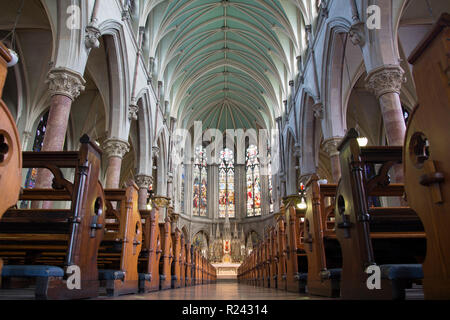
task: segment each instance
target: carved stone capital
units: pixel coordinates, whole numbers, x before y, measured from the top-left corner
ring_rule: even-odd
[[[350,39],[353,44],[353,45],[364,46],[365,42],[365,24],[362,22],[356,22],[350,27],[349,34]]]
[[[297,143],[294,146],[294,156],[298,158],[300,158],[302,153],[301,154],[302,149],[301,151],[301,145]]]
[[[130,151],[130,146],[128,142],[122,140],[114,139],[108,139],[103,143],[103,147],[102,148],[108,158],[113,157],[117,157],[122,159],[125,154]]]
[[[139,119],[138,118],[138,115],[139,107],[133,100],[130,105],[128,107],[128,118],[130,121]]]
[[[158,146],[153,146],[152,149],[152,155],[154,158],[158,158],[159,156],[159,154],[160,150]]]
[[[318,119],[323,119],[324,117],[324,109],[323,104],[319,102],[319,103],[314,104],[312,108],[313,109],[314,117]]]
[[[65,68],[53,68],[47,75],[47,79],[45,82],[49,87],[49,91],[51,96],[60,95],[68,96],[71,100],[75,100],[85,88],[84,86],[85,82],[81,74],[72,70]]]
[[[86,35],[85,36],[85,45],[87,49],[98,48],[99,48],[100,44],[99,40],[97,40],[101,37],[101,33],[99,29],[95,24],[91,23],[85,28]]]
[[[386,66],[383,66],[375,69],[370,72],[365,79],[367,88],[372,91],[378,98],[388,93],[396,93],[400,94],[402,84],[406,82],[406,79],[404,75],[404,70],[400,66],[396,65],[390,65]]]
[[[161,208],[168,207],[170,202],[170,198],[163,196],[155,196],[153,201],[158,208]]]
[[[169,184],[173,183],[173,174],[172,172],[168,172],[167,175],[167,183]]]
[[[153,178],[152,176],[142,175],[138,175],[135,177],[136,185],[141,189],[149,189],[150,186],[153,182]]]
[[[342,140],[342,138],[340,137],[335,137],[328,139],[323,142],[323,149],[330,157],[339,155],[339,150],[338,152],[337,148]]]

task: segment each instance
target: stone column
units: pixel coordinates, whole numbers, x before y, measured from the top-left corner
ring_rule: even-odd
[[[327,139],[323,144],[324,151],[329,155],[330,159],[332,174],[333,182],[337,184],[341,176],[340,160],[339,156],[339,152],[337,149],[342,139],[343,138],[337,137],[332,137],[334,138]]]
[[[237,219],[245,218],[247,214],[247,194],[246,175],[246,171],[245,164],[235,164],[235,184],[236,216]]]
[[[367,88],[373,91],[379,100],[382,115],[387,138],[389,146],[403,146],[406,129],[400,98],[401,87],[405,80],[403,69],[397,65],[387,65],[375,69],[368,73],[366,78]],[[403,181],[403,171],[401,166],[396,166],[395,171],[396,181]]]
[[[207,188],[208,217],[213,220],[218,218],[218,181],[218,165],[214,164],[207,167],[208,176],[207,183],[208,183]]]
[[[135,178],[136,183],[139,188],[139,193],[138,204],[139,210],[144,210],[146,209],[149,186],[152,184],[153,178],[152,176],[145,175],[141,174],[143,175],[137,175]]]
[[[49,87],[50,97],[50,107],[45,136],[43,144],[42,151],[62,151],[63,149],[72,102],[79,96],[84,87],[85,81],[81,74],[66,68],[55,68],[48,73],[46,82]],[[52,183],[53,176],[50,171],[43,169],[38,171],[36,184],[36,188],[50,188]]]
[[[107,168],[105,188],[108,189],[112,189],[119,188],[121,167],[123,157],[129,150],[129,146],[128,142],[121,140],[110,138],[104,142],[103,147],[104,153],[108,160],[108,164]]]
[[[261,216],[265,216],[269,214],[270,210],[270,206],[269,185],[269,176],[266,174],[260,174],[261,190]],[[262,164],[261,162],[261,168],[260,172],[263,173],[267,173],[268,171],[267,166],[269,165],[265,164]]]

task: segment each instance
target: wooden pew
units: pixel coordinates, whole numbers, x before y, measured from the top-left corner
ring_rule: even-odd
[[[22,156],[20,138],[14,119],[4,102],[0,98],[0,190],[8,190],[8,192],[2,192],[0,199],[0,219],[6,210],[17,203],[19,196],[22,178],[21,176],[22,162]],[[1,97],[7,74],[7,65],[12,58],[7,48],[0,41],[0,97]],[[0,258],[0,275],[1,275],[3,262]],[[1,284],[1,277],[0,278],[0,286]]]
[[[405,182],[405,189],[409,205],[416,211],[423,223],[426,232],[427,244],[426,258],[423,264],[424,279],[423,280],[425,299],[450,299],[450,162],[450,150],[448,144],[450,137],[449,125],[450,121],[450,92],[449,88],[450,48],[449,42],[450,34],[450,15],[445,13],[412,54],[408,61],[413,65],[413,72],[419,103],[410,116],[406,133],[405,146],[403,151]]]
[[[180,244],[181,244],[180,249],[180,262],[179,266],[180,270],[180,285],[181,287],[185,287],[186,285],[186,244],[185,240],[184,235],[185,234],[181,233]]]
[[[420,282],[423,276],[421,263],[425,254],[425,235],[423,227],[416,213],[410,207],[368,207],[367,200],[368,195],[399,197],[403,192],[403,185],[391,185],[388,174],[389,168],[402,162],[402,147],[372,147],[360,148],[357,141],[358,134],[355,129],[350,129],[339,146],[342,176],[340,180],[336,194],[336,235],[342,250],[343,264],[341,280],[341,297],[345,299],[404,299],[406,289],[414,282]],[[370,290],[366,284],[369,276],[366,272],[367,267],[378,264],[381,270],[381,289]],[[377,175],[371,178],[363,174],[367,165],[381,165]]]
[[[277,232],[276,228],[272,227],[271,227],[269,232],[270,236],[269,241],[270,239],[269,246],[271,255],[270,262],[270,270],[271,288],[278,288],[278,253],[277,236]]]
[[[80,140],[81,146],[78,152],[23,152],[23,168],[47,168],[54,174],[53,189],[24,189],[19,199],[34,201],[70,202],[70,209],[10,209],[4,215],[0,225],[0,255],[7,260],[2,272],[4,288],[36,282],[35,297],[39,299],[75,299],[96,297],[98,293],[97,253],[103,233],[105,214],[105,198],[103,189],[98,180],[100,172],[101,151],[85,134]],[[70,289],[66,280],[76,266],[80,269],[81,289]],[[66,180],[61,170],[63,168],[75,169],[74,182]]]
[[[151,211],[143,210],[140,211],[141,217],[144,221],[143,228],[143,242],[139,259],[139,292],[143,293],[157,291],[159,290],[160,282],[159,267],[159,263],[162,251],[161,248],[161,240],[160,229],[158,224],[159,218],[159,210],[155,205]]]
[[[142,244],[142,223],[140,214],[138,208],[138,188],[134,182],[131,181],[127,183],[127,189],[113,189],[105,190],[105,195],[107,203],[107,218],[113,222],[106,221],[105,234],[100,248],[98,261],[99,269],[99,278],[101,281],[101,286],[105,288],[108,296],[115,296],[139,292],[139,285],[138,262]],[[113,203],[118,203],[118,208],[114,209]]]
[[[278,270],[277,279],[277,289],[282,290],[287,290],[286,273],[286,233],[285,235],[286,224],[284,214],[285,210],[283,206],[282,206],[280,214],[277,217],[277,226],[276,224],[277,232],[277,250],[278,248],[277,255],[277,261],[278,265],[277,272]]]
[[[173,256],[173,251],[171,231],[171,222],[169,217],[166,217],[164,223],[159,223],[160,232],[161,238],[161,242],[162,254],[159,262],[160,284],[160,290],[165,290],[171,288],[171,267]]]
[[[303,223],[301,219],[304,218],[304,213],[297,209],[297,204],[300,200],[297,194],[284,198],[285,211],[286,229],[287,242],[286,249],[286,280],[287,284],[286,287],[288,292],[304,293],[306,288],[307,268],[306,254],[304,250],[304,245],[301,240],[301,230],[303,230]]]
[[[330,297],[338,297],[340,294],[340,280],[342,264],[342,257],[339,242],[337,241],[334,229],[334,198],[336,193],[337,185],[333,184],[319,184],[319,177],[314,173],[305,185],[306,188],[305,195],[307,207],[305,215],[304,234],[305,249],[307,257],[307,286],[309,294]]]
[[[263,244],[263,259],[264,277],[264,281],[263,286],[267,288],[270,288],[270,263],[269,244],[269,239],[267,234],[266,238]]]
[[[180,288],[181,286],[181,271],[180,267],[181,257],[181,232],[177,227],[172,234],[172,246],[173,258],[171,264],[171,287],[174,288]]]
[[[191,249],[191,245],[189,241],[186,242],[185,251],[185,280],[186,278],[185,285],[188,286],[192,286],[192,260]]]

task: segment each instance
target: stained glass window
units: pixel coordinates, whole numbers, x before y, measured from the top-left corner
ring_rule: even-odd
[[[230,218],[235,218],[235,201],[234,178],[234,154],[232,150],[225,148],[220,154],[221,162],[219,166],[219,218],[225,218],[227,211]]]
[[[39,123],[36,129],[35,137],[32,150],[33,152],[37,152],[41,151],[43,145],[49,113],[48,110],[40,119]],[[37,174],[37,168],[30,168],[27,173],[24,188],[34,188],[36,182]],[[20,207],[25,208],[29,201],[21,201]]]
[[[252,145],[247,149],[246,158],[246,164],[247,196],[247,217],[257,216],[261,216],[261,192],[260,169],[260,165],[258,157],[258,150],[256,146]]]
[[[198,146],[195,151],[195,157],[193,175],[194,179],[193,190],[193,215],[200,216],[207,216],[207,166],[205,149],[201,146]]]
[[[184,213],[185,211],[184,205],[185,195],[185,165],[183,164],[181,164],[181,183],[180,198],[180,202],[181,212]]]

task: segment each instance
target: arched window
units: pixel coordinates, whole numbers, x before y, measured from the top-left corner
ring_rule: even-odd
[[[220,154],[221,162],[219,166],[219,218],[225,218],[227,211],[230,218],[235,218],[235,204],[234,181],[234,154],[232,150],[225,148]]]
[[[41,118],[36,130],[35,137],[32,150],[33,152],[37,152],[41,151],[43,144],[46,131],[47,121],[48,121],[49,111],[47,111]],[[36,182],[37,174],[37,168],[29,168],[25,180],[25,184],[24,188],[34,188]],[[28,201],[21,201],[20,206],[22,208],[26,208],[28,204]]]
[[[195,157],[193,175],[194,180],[193,189],[193,215],[200,216],[207,216],[207,167],[205,150],[202,146],[198,146],[195,150]]]
[[[33,147],[32,151],[37,152],[41,151],[43,144],[46,131],[47,122],[49,114],[48,110],[41,118],[36,130],[34,144],[33,142]],[[27,175],[25,184],[25,188],[32,188],[35,186],[35,182],[37,175],[37,169],[33,168],[34,169],[29,169]]]
[[[256,146],[252,145],[247,149],[246,158],[246,172],[247,186],[247,217],[257,216],[261,216],[261,194],[260,171],[260,165],[258,157],[258,150]]]
[[[185,166],[182,162],[181,167],[181,181],[180,200],[180,204],[181,212],[184,213],[185,213],[185,209],[184,205],[185,201]]]

